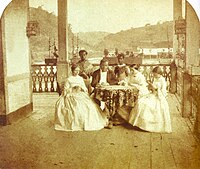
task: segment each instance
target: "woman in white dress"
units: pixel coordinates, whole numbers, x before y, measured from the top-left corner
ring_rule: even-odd
[[[128,84],[129,86],[133,86],[137,88],[139,91],[138,97],[141,97],[147,94],[149,94],[149,91],[147,87],[148,85],[146,81],[146,79],[143,74],[139,71],[139,65],[135,64],[134,64],[130,66],[130,73],[128,77]]]
[[[139,98],[136,104],[132,110],[129,117],[129,123],[142,129],[147,131],[154,132],[164,132],[168,133],[172,132],[170,115],[168,103],[166,99],[167,94],[166,89],[166,83],[165,79],[162,75],[162,71],[160,67],[155,67],[153,70],[154,79],[152,84],[149,84],[152,91],[151,93]]]
[[[80,70],[78,66],[74,64],[71,68],[72,72],[72,76],[71,77],[67,78],[62,95],[61,95],[56,103],[55,110],[55,129],[57,130],[70,131],[91,130],[99,130],[103,128],[107,125],[107,120],[106,115],[101,114],[101,111],[97,106],[91,99],[88,94],[88,91],[85,85],[83,78],[78,75]]]
[[[146,79],[143,74],[139,71],[139,65],[137,64],[132,64],[130,67],[130,72],[127,78],[126,77],[126,82],[128,85],[136,88],[137,91],[138,89],[138,98],[139,98],[145,95],[149,94],[149,91],[147,87],[148,83],[147,85]],[[130,113],[135,104],[135,100],[129,100],[128,105],[123,106],[118,109],[118,113],[124,120],[128,121]]]

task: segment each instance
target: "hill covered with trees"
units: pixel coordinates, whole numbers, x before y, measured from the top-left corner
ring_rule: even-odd
[[[42,7],[37,7],[39,8],[30,8],[30,20],[33,21],[37,21],[39,24],[39,34],[36,36],[32,36],[29,38],[30,42],[30,48],[33,62],[38,61],[44,61],[45,58],[49,57],[49,43],[52,47],[51,48],[50,56],[53,57],[53,53],[52,55],[53,49],[53,45],[55,41],[55,44],[58,48],[58,36],[57,17],[53,13],[49,13],[49,12],[42,9]],[[69,48],[69,52],[71,56],[72,54],[73,41],[72,38],[75,41],[76,38],[72,32],[70,28],[70,23],[68,27],[69,35],[68,40]],[[89,49],[93,48],[92,46],[79,39],[79,46],[83,46],[87,49]]]
[[[126,50],[130,50],[134,51],[138,48],[136,47],[146,48],[150,48],[148,47],[155,48],[163,48],[172,47],[173,39],[173,23],[172,21],[168,21],[163,23],[159,23],[156,25],[151,25],[147,24],[146,26],[137,28],[133,28],[126,30],[118,32],[119,33],[111,34],[107,35],[102,41],[95,45],[96,50],[97,49],[102,49],[106,48],[109,49],[113,49],[117,48],[122,51]]]
[[[128,50],[131,51],[136,51],[138,47],[143,48],[165,48],[172,47],[173,39],[173,21],[167,21],[163,23],[159,22],[155,25],[146,24],[144,27],[132,28],[115,33],[101,32],[91,32],[74,34],[71,30],[71,25],[68,26],[69,34],[68,40],[70,57],[72,57],[72,53],[73,47],[76,51],[77,47],[77,34],[78,36],[78,45],[79,49],[84,48],[89,51],[90,56],[100,56],[96,54],[99,53],[103,54],[103,51],[106,47],[109,51],[117,49],[124,52]],[[57,23],[57,16],[42,9],[42,6],[37,8],[30,8],[30,20],[38,22],[40,31],[39,35],[30,37],[30,48],[33,61],[44,61],[44,57],[49,57],[49,41],[52,46],[55,41],[55,45],[58,46],[58,40],[57,36],[58,32]],[[52,56],[53,47],[50,53],[50,56]]]

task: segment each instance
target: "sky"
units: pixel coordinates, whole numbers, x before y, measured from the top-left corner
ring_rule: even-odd
[[[173,0],[68,0],[68,20],[72,27],[72,31],[75,33],[79,32],[102,31],[113,33],[128,29],[143,26],[148,23],[152,24],[156,24],[159,22],[169,21],[173,19]],[[42,6],[42,8],[57,15],[57,0],[29,0],[30,6],[35,7]],[[187,0],[192,4],[196,11],[200,19],[200,0]],[[3,6],[2,3],[6,4],[6,2],[8,3],[12,0],[5,0],[0,3],[2,8]],[[4,8],[1,9],[1,14]]]
[[[173,19],[173,6],[172,0],[162,0],[162,4],[160,0],[101,0],[68,0],[68,20],[72,27],[72,32],[79,32],[102,31],[109,32],[113,33],[128,29],[132,27],[141,27],[148,23],[155,24],[159,21],[163,22],[164,21],[169,21]],[[44,4],[43,8],[45,8],[57,14],[57,8],[55,9],[57,5],[57,0],[53,1],[50,5],[47,0],[40,0],[40,4]],[[38,1],[34,0],[30,0],[30,6],[38,7]]]

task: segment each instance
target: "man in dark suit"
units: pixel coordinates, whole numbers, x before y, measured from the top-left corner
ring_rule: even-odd
[[[91,85],[95,88],[96,87],[103,85],[113,85],[117,84],[117,80],[115,75],[113,71],[109,69],[108,60],[104,58],[100,62],[100,69],[97,70],[93,72]]]
[[[96,70],[93,74],[92,77],[92,81],[91,83],[92,87],[96,87],[110,85],[114,85],[118,83],[118,82],[115,75],[113,71],[109,69],[109,67],[108,60],[104,58],[100,62],[100,69]],[[106,110],[105,103],[96,99],[96,95],[94,92],[94,99],[96,103],[100,106],[103,111],[103,109]],[[108,128],[112,128],[113,125],[112,120],[113,116],[112,118],[109,113],[108,111],[107,114],[109,119],[109,123]]]

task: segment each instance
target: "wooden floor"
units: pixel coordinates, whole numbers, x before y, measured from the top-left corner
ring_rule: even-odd
[[[178,104],[174,95],[170,95],[168,99],[170,106],[172,120],[173,134],[161,134],[138,131],[130,126],[116,126],[111,129],[104,129],[99,131],[85,132],[63,132],[55,131],[53,126],[54,116],[54,105],[58,96],[57,94],[49,95],[34,94],[34,112],[29,116],[17,122],[7,126],[0,127],[0,169],[28,169],[32,168],[37,169],[55,169],[59,168],[68,169],[200,169],[200,146],[198,140],[192,132],[192,128],[188,120],[181,117]]]

